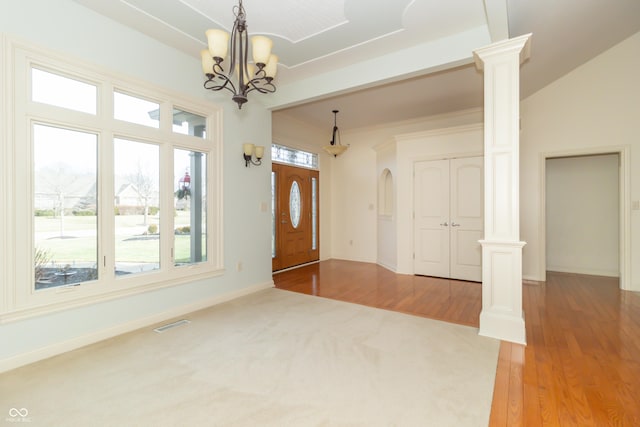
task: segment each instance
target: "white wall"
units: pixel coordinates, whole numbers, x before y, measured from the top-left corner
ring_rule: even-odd
[[[619,277],[619,157],[616,153],[607,155],[570,157],[546,159],[546,262],[548,271],[554,271]]]
[[[376,154],[370,142],[355,141],[352,133],[342,132],[341,143],[350,147],[345,153],[333,159],[331,188],[332,194],[332,221],[331,240],[332,258],[375,263],[377,259],[377,187]]]
[[[439,129],[467,125],[473,123],[482,123],[482,110],[469,110],[454,113],[401,122],[375,126],[350,131],[342,133],[342,143],[351,145],[350,149],[338,158],[334,165],[332,177],[333,206],[332,257],[363,262],[377,262],[379,250],[377,195],[377,184],[382,168],[388,167],[394,178],[395,194],[394,209],[396,230],[404,230],[411,225],[411,216],[406,211],[406,206],[412,206],[412,181],[406,178],[413,170],[412,160],[441,154],[451,149],[446,147],[423,145],[425,142],[405,143],[403,147],[398,143],[394,161],[385,153],[385,144],[396,142],[398,137]],[[396,267],[398,272],[412,273],[412,266],[407,266],[407,258],[413,251],[412,238],[394,236],[397,243],[396,254]],[[412,135],[407,139],[420,139],[420,136]],[[392,238],[383,235],[383,240]],[[460,148],[454,148],[452,152],[456,152]],[[476,153],[483,152],[480,147]],[[401,236],[406,236],[406,232],[402,232]]]
[[[600,154],[620,150],[627,150],[629,180],[623,200],[622,218],[627,217],[630,224],[629,234],[625,236],[630,253],[628,265],[630,272],[628,287],[640,292],[640,210],[632,210],[633,202],[640,200],[640,104],[640,81],[637,74],[640,69],[640,32],[607,51],[521,102],[521,180],[521,238],[528,243],[523,249],[523,278],[535,280],[545,280],[545,262],[544,171],[545,157],[585,154],[592,152]],[[592,245],[599,244],[593,240]]]
[[[0,369],[18,365],[25,360],[32,360],[123,331],[130,327],[174,315],[186,307],[191,307],[240,293],[253,287],[272,284],[270,255],[270,213],[260,211],[260,203],[270,203],[269,157],[262,167],[245,168],[241,155],[241,144],[247,141],[266,146],[271,144],[271,113],[252,99],[240,112],[227,94],[210,93],[202,88],[203,79],[197,52],[188,56],[105,18],[69,0],[3,1],[0,16],[0,32],[104,67],[117,73],[140,79],[189,96],[202,98],[223,105],[224,250],[225,272],[222,276],[133,296],[0,325]],[[234,271],[238,260],[245,266],[241,272]]]

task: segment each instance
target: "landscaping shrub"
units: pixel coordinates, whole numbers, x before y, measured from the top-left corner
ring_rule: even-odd
[[[53,217],[56,215],[55,214],[54,210],[50,209],[37,209],[34,211],[34,215],[40,217],[49,216]]]
[[[175,230],[175,234],[189,234],[190,232],[190,226],[184,226],[182,227],[177,227]]]

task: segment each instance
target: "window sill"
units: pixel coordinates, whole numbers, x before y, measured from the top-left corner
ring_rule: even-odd
[[[182,285],[193,282],[222,276],[225,271],[222,267],[217,269],[209,270],[175,279],[169,279],[146,284],[113,290],[91,295],[85,295],[74,298],[72,296],[64,301],[56,302],[44,305],[37,305],[23,307],[12,310],[11,309],[4,313],[0,313],[0,324],[3,324],[51,314],[57,312],[109,301],[170,287]],[[60,287],[52,291],[67,294],[81,291],[83,284]]]

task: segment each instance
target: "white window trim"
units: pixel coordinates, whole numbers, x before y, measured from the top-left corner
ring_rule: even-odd
[[[8,310],[9,284],[8,278],[11,273],[10,245],[9,238],[10,233],[8,213],[6,207],[9,206],[8,193],[10,186],[9,177],[11,152],[8,142],[11,138],[12,130],[9,125],[10,121],[8,119],[9,110],[7,106],[10,96],[10,91],[9,80],[6,76],[6,67],[5,52],[8,52],[6,38],[4,34],[0,32],[0,85],[2,85],[0,90],[5,96],[0,97],[0,129],[4,129],[0,133],[0,167],[2,172],[0,172],[0,207],[5,207],[0,210],[0,234],[5,237],[0,240],[0,314]]]
[[[0,80],[6,95],[0,108],[2,130],[0,136],[2,159],[0,177],[0,229],[5,237],[0,244],[0,323],[17,320],[213,277],[223,274],[222,139],[222,108],[213,104],[184,96],[132,78],[108,72],[101,68],[65,55],[54,54],[49,51],[1,34],[2,45]],[[152,142],[160,146],[161,157],[160,172],[162,188],[173,188],[173,148],[179,148],[207,153],[207,260],[196,264],[175,267],[172,257],[172,245],[161,245],[161,269],[124,278],[106,274],[114,270],[115,260],[106,254],[114,254],[113,229],[113,146],[110,142],[115,137]],[[100,281],[35,291],[33,284],[33,212],[31,156],[31,129],[34,122],[75,128],[96,133],[105,142],[99,143],[99,192],[103,195],[99,204],[99,235],[103,237],[98,246]],[[95,84],[98,88],[98,107],[96,116],[31,102],[29,70],[31,65]],[[157,101],[160,105],[160,130],[113,119],[113,89]],[[172,111],[173,107],[206,117],[206,139],[177,133],[172,131]],[[171,212],[173,208],[173,191],[162,191],[161,212]],[[173,219],[161,221],[161,236],[173,236]]]

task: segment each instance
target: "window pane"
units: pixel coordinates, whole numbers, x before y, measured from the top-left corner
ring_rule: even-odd
[[[290,217],[293,228],[297,228],[299,226],[301,215],[301,197],[299,185],[294,180],[290,189],[289,203]]]
[[[280,162],[286,164],[316,169],[318,168],[318,158],[317,154],[296,149],[276,144],[272,144],[271,152],[272,156],[272,161]]]
[[[34,264],[35,288],[40,289],[94,280],[98,279],[97,255],[97,135],[72,130],[39,125],[33,126],[34,167]]]
[[[159,104],[151,101],[117,92],[114,92],[114,118],[125,121],[139,124],[155,128],[159,128]]]
[[[159,147],[156,145],[115,138],[114,143],[115,232],[115,256],[116,276],[155,270],[160,268],[160,238],[159,185]]]
[[[272,217],[272,243],[271,247],[272,251],[272,258],[276,258],[276,182],[277,176],[276,178],[276,173],[272,171],[271,176],[271,191],[272,213],[271,211]]]
[[[32,97],[33,101],[70,109],[95,115],[97,107],[97,87],[80,81],[34,68],[32,68]]]
[[[311,206],[312,213],[312,250],[317,250],[317,180],[314,176],[311,180],[312,186],[311,193],[312,191],[312,201],[311,199],[312,207]]]
[[[174,238],[174,259],[176,265],[193,264],[207,260],[206,247],[206,163],[206,154],[200,152],[174,149],[174,193],[175,197]]]
[[[198,115],[174,108],[173,111],[173,131],[177,133],[205,138],[206,136],[206,118]]]

